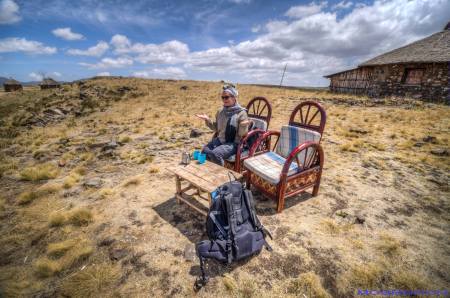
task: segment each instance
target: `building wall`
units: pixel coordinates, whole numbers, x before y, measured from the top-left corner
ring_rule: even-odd
[[[22,86],[20,85],[4,85],[4,88],[5,92],[10,92],[23,90]]]
[[[450,71],[449,63],[405,64],[397,64],[368,67],[364,67],[340,73],[330,77],[330,90],[334,92],[341,92],[357,94],[363,94],[374,97],[395,96],[407,97],[425,100],[435,102],[442,102],[450,105],[450,83],[449,79]],[[422,74],[416,77],[414,83],[408,83],[409,77],[413,72]]]
[[[386,74],[384,79],[377,75],[376,82],[376,93],[380,96],[388,96],[392,95],[409,97],[418,99],[422,99],[435,102],[443,102],[450,103],[449,92],[449,67],[448,63],[442,63],[430,64],[398,64],[376,67],[375,73],[378,70],[383,70]],[[412,70],[422,70],[422,75],[419,83],[408,84],[408,71]]]

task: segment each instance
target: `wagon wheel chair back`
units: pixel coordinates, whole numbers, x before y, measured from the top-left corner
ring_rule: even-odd
[[[324,160],[324,153],[320,144],[326,121],[326,112],[320,104],[312,101],[305,101],[296,106],[289,117],[289,125],[284,125],[280,131],[269,131],[263,134],[252,147],[248,158],[244,163],[248,188],[252,185],[277,202],[277,211],[281,212],[284,207],[284,199],[298,194],[313,186],[312,196],[316,196],[318,193]]]
[[[249,128],[249,132],[244,136],[238,146],[236,154],[225,160],[225,167],[233,170],[237,172],[242,172],[243,168],[243,161],[248,158],[250,149],[260,136],[262,136],[268,129],[272,114],[272,107],[268,100],[264,97],[255,97],[246,105],[248,116],[252,123]],[[257,150],[254,154],[258,154]]]

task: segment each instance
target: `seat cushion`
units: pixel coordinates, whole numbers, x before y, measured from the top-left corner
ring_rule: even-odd
[[[262,178],[270,183],[274,184],[278,184],[280,177],[281,172],[285,162],[285,158],[279,155],[274,152],[268,152],[266,153],[249,158],[244,161],[244,166],[251,171]],[[299,171],[298,165],[295,162],[291,163],[288,173],[288,176],[295,174]]]
[[[278,144],[277,143],[276,153],[280,155],[286,159],[292,151],[294,149],[301,144],[308,141],[312,141],[319,142],[321,137],[320,133],[310,130],[303,128],[292,126],[285,125],[281,127],[280,138]],[[303,162],[305,156],[300,155],[299,158]],[[301,154],[305,155],[303,152]],[[308,151],[308,156],[310,153]]]
[[[267,122],[261,119],[250,117],[249,118],[253,123],[252,129],[260,129],[266,131],[267,129]]]
[[[241,152],[241,158],[243,158],[248,157],[249,153],[249,150],[245,150]],[[227,159],[226,160],[230,162],[235,162],[236,154],[235,154],[231,156]]]

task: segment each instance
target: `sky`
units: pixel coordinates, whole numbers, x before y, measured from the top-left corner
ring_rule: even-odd
[[[21,81],[39,81],[43,75],[62,81],[70,81],[100,75],[129,76],[148,78],[161,78],[207,80],[223,80],[236,83],[279,84],[285,65],[287,67],[283,85],[298,86],[327,86],[329,81],[322,76],[357,66],[360,63],[377,55],[404,45],[442,30],[450,19],[450,0],[394,0],[360,1],[342,0],[317,1],[215,0],[181,1],[135,0],[131,1],[113,0],[94,1],[90,0],[63,1],[59,0],[0,0],[0,76],[11,77]]]

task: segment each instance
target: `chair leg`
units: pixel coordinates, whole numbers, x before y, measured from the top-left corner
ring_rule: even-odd
[[[314,197],[318,195],[319,188],[320,184],[320,180],[318,180],[314,186],[313,189],[312,196]]]
[[[246,179],[246,188],[250,190],[251,186],[251,172],[248,170],[247,170],[245,175]]]
[[[282,186],[278,186],[277,189],[277,213],[281,213],[283,211],[284,207],[285,198],[284,197],[284,190]]]

